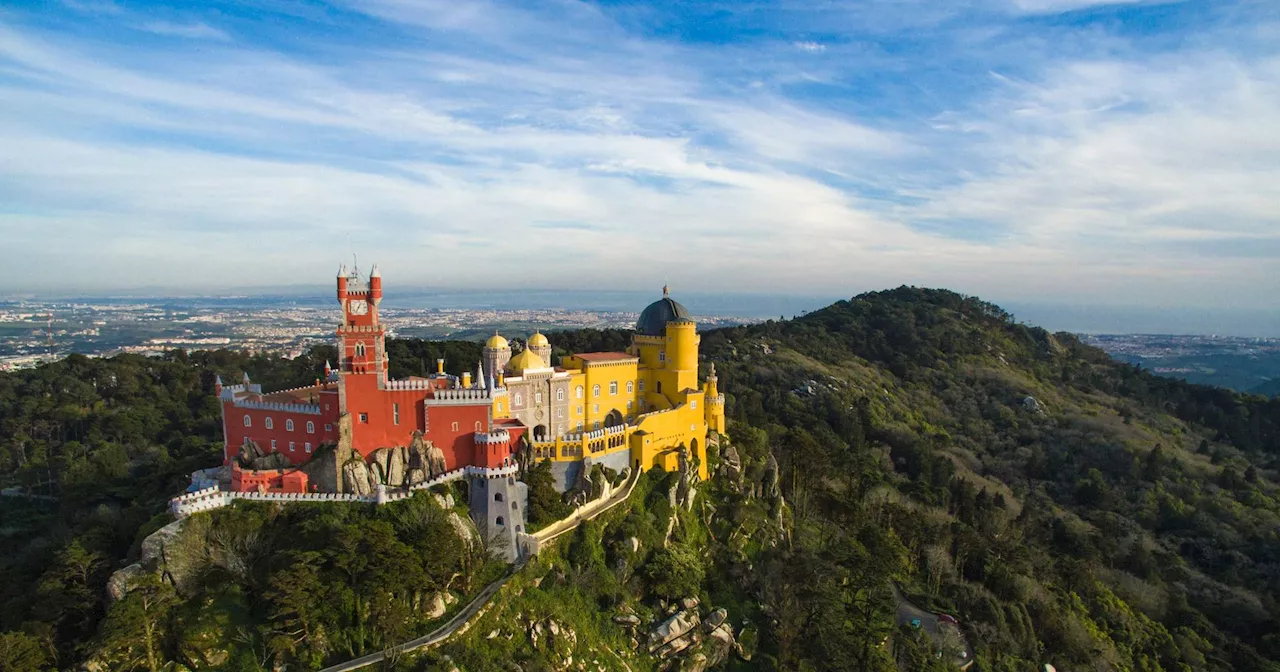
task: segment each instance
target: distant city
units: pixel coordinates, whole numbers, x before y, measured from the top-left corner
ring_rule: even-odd
[[[32,367],[41,362],[74,353],[96,356],[130,353],[153,355],[174,349],[228,349],[274,353],[293,358],[315,344],[332,342],[339,306],[324,301],[294,297],[233,297],[229,298],[146,298],[0,302],[0,370]],[[596,296],[583,308],[552,307],[546,297],[526,296],[531,307],[515,308],[475,293],[432,302],[443,307],[412,307],[414,301],[385,302],[380,313],[392,336],[437,339],[478,339],[497,330],[519,337],[533,332],[583,328],[626,328],[634,325],[639,312],[617,309],[624,302],[618,296]],[[702,314],[695,316],[702,328],[751,323],[762,318],[739,313],[726,315]],[[646,304],[639,298],[630,304],[641,308]],[[469,300],[474,307],[460,307]]]
[[[331,342],[338,311],[327,290],[298,295],[172,298],[146,297],[0,301],[0,370],[25,368],[72,353],[99,356],[127,353],[152,355],[175,349],[228,349],[274,353],[293,358],[315,344]],[[393,336],[435,339],[480,339],[497,329],[517,337],[539,329],[631,328],[650,295],[640,292],[562,292],[532,290],[503,293],[481,292],[451,292],[402,294],[383,303],[382,314]],[[1141,366],[1157,374],[1263,394],[1280,393],[1280,338],[1203,335],[1086,334],[1083,339],[1123,361]],[[835,298],[694,293],[679,297],[693,310],[702,329],[756,322],[773,317],[792,317],[828,304]]]

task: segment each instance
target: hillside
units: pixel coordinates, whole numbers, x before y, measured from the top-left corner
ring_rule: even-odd
[[[724,618],[732,643],[716,648],[712,636],[679,659],[684,670],[721,659],[723,669],[896,669],[945,669],[915,633],[894,626],[895,583],[919,605],[957,615],[981,670],[1027,670],[1047,661],[1069,670],[1279,670],[1280,650],[1280,402],[1153,376],[1066,336],[1014,323],[1000,308],[947,291],[902,288],[859,296],[794,320],[703,332],[702,350],[729,398],[730,440],[709,456],[715,477],[692,493],[675,475],[648,474],[628,503],[529,563],[467,634],[423,656],[396,661],[397,669],[543,669],[657,669],[663,649],[647,646],[655,627],[695,597],[703,619]],[[257,507],[233,507],[186,533],[201,559],[179,608],[162,586],[111,604],[105,597],[106,576],[137,558],[141,539],[165,523],[164,498],[182,487],[187,472],[217,461],[218,410],[209,393],[214,373],[233,378],[243,369],[269,386],[305,383],[332,353],[319,349],[293,362],[224,353],[66,360],[31,371],[0,375],[0,476],[59,498],[58,506],[2,498],[6,539],[13,551],[0,560],[0,669],[68,668],[88,656],[116,650],[114,669],[156,669],[146,654],[174,669],[267,669],[283,660],[300,670],[370,650],[430,624],[436,609],[425,597],[445,583],[480,583],[490,571],[454,551],[422,562],[443,511],[430,501],[325,514],[304,507],[281,516]],[[389,344],[395,375],[425,372],[441,354],[463,369],[475,360],[478,344],[398,341]],[[582,331],[556,341],[578,351],[625,342],[622,332]],[[376,562],[357,566],[327,546],[330,537],[377,549]],[[157,628],[155,652],[119,645],[147,627]],[[148,612],[140,601],[149,594],[165,598]],[[236,639],[211,637],[217,628],[236,630]],[[303,622],[325,634],[297,635]],[[315,590],[286,590],[304,579]],[[319,569],[301,573],[302,557]]]
[[[1249,390],[1250,393],[1270,397],[1280,397],[1280,379],[1269,381]]]

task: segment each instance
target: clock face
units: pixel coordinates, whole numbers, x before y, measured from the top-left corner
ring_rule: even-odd
[[[363,300],[353,300],[349,302],[348,307],[349,313],[355,315],[363,315],[368,313],[368,303]]]

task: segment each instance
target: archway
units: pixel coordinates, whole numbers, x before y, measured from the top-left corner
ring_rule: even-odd
[[[547,426],[540,424],[533,428],[533,436],[535,441],[545,441],[547,437]]]
[[[624,420],[622,414],[616,409],[609,411],[606,417],[604,423],[606,427],[611,427],[623,424]]]

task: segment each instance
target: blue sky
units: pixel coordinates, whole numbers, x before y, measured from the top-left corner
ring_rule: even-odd
[[[1280,3],[1269,0],[1230,2],[1096,2],[1089,0],[876,0],[866,1],[512,3],[423,0],[129,2],[122,0],[20,0],[0,6],[0,223],[9,291],[97,291],[147,287],[192,291],[323,283],[352,251],[379,263],[390,286],[646,289],[664,283],[703,290],[842,295],[902,284],[942,286],[998,300],[1280,310]]]

